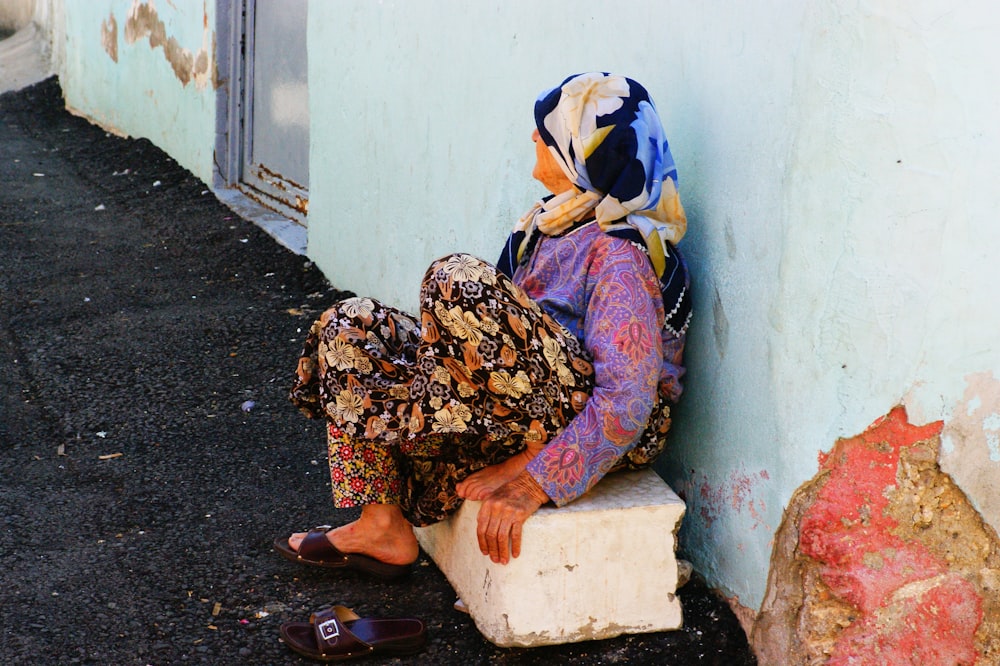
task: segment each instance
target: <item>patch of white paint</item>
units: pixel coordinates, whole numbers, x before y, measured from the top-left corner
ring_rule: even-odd
[[[1000,434],[996,431],[1000,431],[1000,415],[995,412],[983,419],[983,427],[984,431],[993,431],[991,432],[985,432],[986,440],[990,454],[990,460],[996,462],[1000,462]]]
[[[968,403],[966,407],[966,414],[971,417],[981,406],[982,402],[979,396],[974,396]]]
[[[991,461],[996,462],[1000,462],[1000,436],[994,432],[992,433],[986,433],[986,440],[989,450],[989,456]]]

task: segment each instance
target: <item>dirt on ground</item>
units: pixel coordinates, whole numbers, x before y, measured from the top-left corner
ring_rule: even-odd
[[[352,521],[354,512],[331,510],[322,424],[305,420],[285,398],[305,332],[324,307],[342,296],[306,258],[294,254],[219,203],[205,185],[148,141],[118,138],[64,111],[57,80],[0,96],[0,629],[0,664],[304,664],[279,641],[278,625],[335,602],[350,606],[362,615],[417,616],[428,624],[429,644],[422,654],[384,662],[420,664],[753,664],[745,636],[726,604],[697,578],[680,591],[686,624],[682,630],[537,649],[501,649],[483,640],[469,617],[453,610],[454,592],[434,564],[423,554],[409,579],[396,583],[298,567],[273,553],[272,539],[312,525]]]

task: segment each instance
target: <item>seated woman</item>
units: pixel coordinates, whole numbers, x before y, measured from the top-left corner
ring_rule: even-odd
[[[481,500],[477,535],[482,553],[502,565],[520,553],[522,524],[548,500],[561,506],[579,497],[612,470],[648,466],[662,449],[672,406],[681,395],[682,354],[690,313],[688,273],[675,245],[687,229],[676,186],[676,171],[658,115],[645,89],[633,80],[600,72],[575,75],[540,96],[535,105],[537,163],[532,175],[552,193],[516,222],[497,267],[464,253],[434,261],[423,278],[417,318],[368,298],[348,298],[325,312],[309,331],[291,398],[308,416],[327,420],[330,468],[335,507],[362,507],[359,520],[335,529],[321,528],[274,542],[277,549],[288,558],[317,566],[354,568],[385,577],[404,575],[419,553],[412,527],[442,521],[466,499]]]

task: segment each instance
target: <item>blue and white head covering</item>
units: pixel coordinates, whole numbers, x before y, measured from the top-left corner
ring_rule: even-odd
[[[540,137],[573,185],[573,189],[538,204],[520,219],[515,229],[524,230],[529,237],[535,229],[546,235],[558,235],[578,222],[592,216],[605,232],[629,226],[639,233],[645,242],[657,274],[662,276],[664,269],[663,253],[683,237],[686,230],[686,218],[677,189],[677,172],[660,119],[646,90],[633,79],[606,73],[592,72],[570,76],[558,86],[541,94],[535,103],[534,116]]]
[[[573,185],[568,191],[539,202],[517,222],[496,265],[507,277],[513,277],[518,267],[528,261],[540,235],[559,235],[594,218],[604,232],[644,247],[660,283],[665,314],[664,327],[675,335],[684,335],[691,319],[690,278],[683,257],[674,245],[685,235],[687,222],[677,189],[677,172],[659,118],[645,88],[633,80],[604,73],[586,73],[569,77],[559,86],[542,93],[535,104],[536,125],[541,139]]]

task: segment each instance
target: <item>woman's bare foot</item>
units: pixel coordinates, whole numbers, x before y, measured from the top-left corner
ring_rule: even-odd
[[[389,564],[410,564],[418,558],[419,547],[411,525],[403,516],[397,505],[364,505],[361,516],[358,520],[331,530],[326,535],[328,540],[339,550],[346,553],[360,553]],[[293,550],[297,549],[307,533],[295,533],[288,538],[289,547]]]
[[[513,480],[522,472],[533,457],[531,452],[525,450],[500,463],[486,467],[470,475],[456,486],[457,494],[464,499],[473,500],[483,500],[500,487]]]

